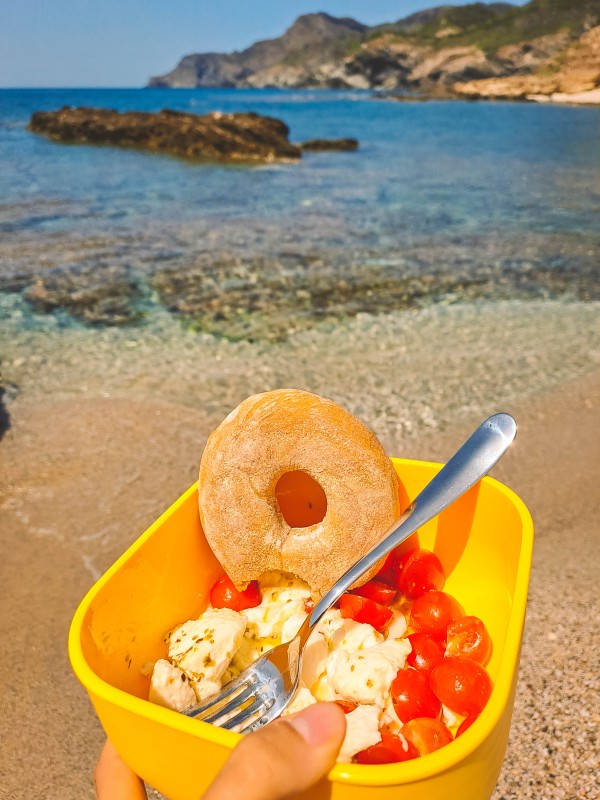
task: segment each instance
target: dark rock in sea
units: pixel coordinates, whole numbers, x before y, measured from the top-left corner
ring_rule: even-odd
[[[358,140],[351,138],[343,138],[334,140],[324,139],[317,139],[309,140],[300,144],[302,151],[353,151],[358,149],[359,144]]]
[[[203,116],[164,109],[160,113],[132,112],[119,113],[115,110],[83,107],[71,108],[66,106],[57,111],[34,113],[28,126],[31,131],[42,134],[58,142],[77,144],[107,145],[134,148],[163,153],[190,159],[242,163],[263,163],[278,160],[294,160],[301,157],[301,148],[289,142],[289,129],[282,121],[253,113],[212,113]]]

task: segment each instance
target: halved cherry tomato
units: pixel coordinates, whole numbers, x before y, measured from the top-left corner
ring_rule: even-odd
[[[461,656],[472,660],[482,665],[486,663],[491,653],[492,647],[491,638],[482,620],[474,616],[464,616],[449,624],[447,630],[447,643],[445,655],[452,657]]]
[[[478,715],[487,703],[492,690],[492,681],[484,668],[475,662],[462,657],[446,658],[435,667],[430,676],[431,688],[442,703],[457,714],[468,717]]]
[[[427,717],[436,718],[440,716],[441,710],[441,703],[431,689],[428,676],[411,668],[404,668],[399,671],[391,685],[391,696],[395,711],[401,722],[405,723],[412,719],[419,717]]]
[[[415,718],[404,725],[402,729],[402,734],[407,741],[416,748],[420,756],[433,752],[448,744],[453,740],[451,732],[448,729],[440,720],[428,718]]]
[[[222,575],[215,583],[211,589],[210,594],[210,599],[211,605],[215,608],[227,608],[237,611],[239,611],[260,605],[261,599],[260,590],[256,581],[251,582],[246,589],[240,592],[235,587],[232,581],[227,575]]]
[[[360,764],[380,764],[395,763],[409,760],[418,757],[419,753],[415,747],[408,742],[405,743],[400,737],[393,734],[381,732],[382,741],[356,754],[355,759]]]
[[[345,714],[351,713],[353,711],[358,707],[358,704],[352,701],[346,700],[335,700],[334,702],[341,707]]]
[[[473,723],[477,719],[478,715],[467,717],[462,721],[457,730],[455,737],[456,738],[464,733]]]
[[[416,599],[412,607],[410,621],[414,631],[424,631],[439,639],[445,639],[447,625],[464,615],[463,610],[455,598],[445,592],[436,590],[427,592]]]
[[[315,602],[313,598],[309,597],[304,600],[304,609],[306,614],[309,614],[314,610],[315,606]]]
[[[416,632],[406,637],[412,647],[411,653],[407,656],[406,663],[417,670],[426,674],[429,674],[435,665],[443,659],[445,650],[443,642],[424,632]]]
[[[440,560],[433,552],[423,549],[417,549],[406,554],[395,562],[393,568],[395,583],[399,591],[409,599],[416,599],[428,591],[442,589],[445,581],[445,577]]]
[[[397,593],[396,589],[389,585],[381,581],[376,580],[372,580],[352,591],[352,593],[369,599],[384,606],[388,606],[392,604],[396,597]]]
[[[383,632],[390,623],[393,617],[393,612],[392,610],[369,599],[350,594],[343,594],[340,599],[340,604],[341,616],[344,618],[351,618],[358,622],[370,624],[378,631]]]

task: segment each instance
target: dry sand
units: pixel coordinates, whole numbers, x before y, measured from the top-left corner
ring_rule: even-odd
[[[507,325],[513,338],[501,340],[497,353],[463,314],[460,361],[452,362],[455,346],[442,322],[430,329],[426,351],[439,350],[435,370],[423,376],[427,360],[408,362],[396,373],[406,341],[379,349],[382,334],[352,347],[346,330],[346,358],[339,340],[335,374],[325,358],[312,362],[307,342],[324,344],[325,339],[304,338],[303,362],[293,346],[269,353],[215,344],[207,363],[187,354],[201,372],[187,396],[175,386],[157,387],[164,352],[134,378],[125,346],[118,355],[126,361],[107,379],[117,355],[112,347],[95,349],[61,331],[49,336],[0,338],[5,377],[20,383],[21,393],[9,405],[13,425],[0,444],[0,527],[3,545],[0,576],[4,599],[0,613],[5,645],[0,653],[0,683],[2,687],[0,796],[9,800],[34,797],[69,800],[93,797],[91,772],[104,736],[84,692],[71,673],[66,654],[67,629],[75,607],[96,577],[194,480],[204,440],[235,397],[284,381],[332,395],[374,427],[392,454],[444,461],[487,411],[510,410],[519,422],[519,439],[493,473],[523,496],[533,515],[537,534],[519,686],[509,748],[494,800],[566,800],[599,797],[598,721],[598,556],[600,388],[598,319],[583,308],[536,317],[533,305]],[[394,410],[394,400],[422,416],[411,431]],[[489,368],[510,362],[500,385],[476,366],[483,359]],[[439,385],[457,375],[449,390],[425,402],[422,396],[436,387],[436,371]],[[388,385],[402,387],[402,396],[377,389],[388,363]],[[411,320],[427,331],[428,314]],[[186,356],[181,344],[180,359],[169,364],[170,375]],[[390,321],[388,328],[397,337],[399,322]],[[489,333],[496,315],[484,320]],[[452,413],[443,411],[454,396]],[[462,380],[466,396],[457,398]],[[413,410],[409,398],[420,397]]]

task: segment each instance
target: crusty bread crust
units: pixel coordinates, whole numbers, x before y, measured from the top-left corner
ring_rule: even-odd
[[[201,460],[199,478],[199,507],[201,523],[209,545],[236,586],[242,588],[267,570],[276,569],[293,573],[308,583],[315,598],[321,597],[351,565],[374,546],[399,515],[398,483],[392,464],[375,435],[348,411],[328,399],[298,389],[281,389],[255,395],[244,400],[210,435]],[[327,510],[322,522],[303,528],[291,528],[283,518],[275,494],[276,483],[283,474],[295,470],[302,470],[320,484],[327,498]],[[376,568],[359,583],[364,582],[376,572]]]

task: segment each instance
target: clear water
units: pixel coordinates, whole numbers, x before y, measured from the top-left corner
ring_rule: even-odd
[[[380,264],[385,270],[449,271],[483,267],[498,270],[521,259],[541,269],[554,268],[593,275],[600,253],[600,109],[533,104],[443,102],[405,103],[373,99],[370,93],[341,91],[228,90],[29,90],[0,90],[0,235],[4,243],[0,277],[15,273],[40,274],[45,270],[125,264],[137,271],[151,271],[168,263],[184,268],[200,255],[217,259],[224,253],[249,256],[310,255],[343,274],[348,264]],[[361,141],[359,151],[348,153],[306,153],[300,163],[248,168],[195,164],[165,156],[112,148],[58,145],[25,130],[32,111],[57,109],[63,105],[103,106],[122,110],[157,111],[165,107],[199,113],[250,110],[280,118],[289,125],[291,141],[352,136]]]

